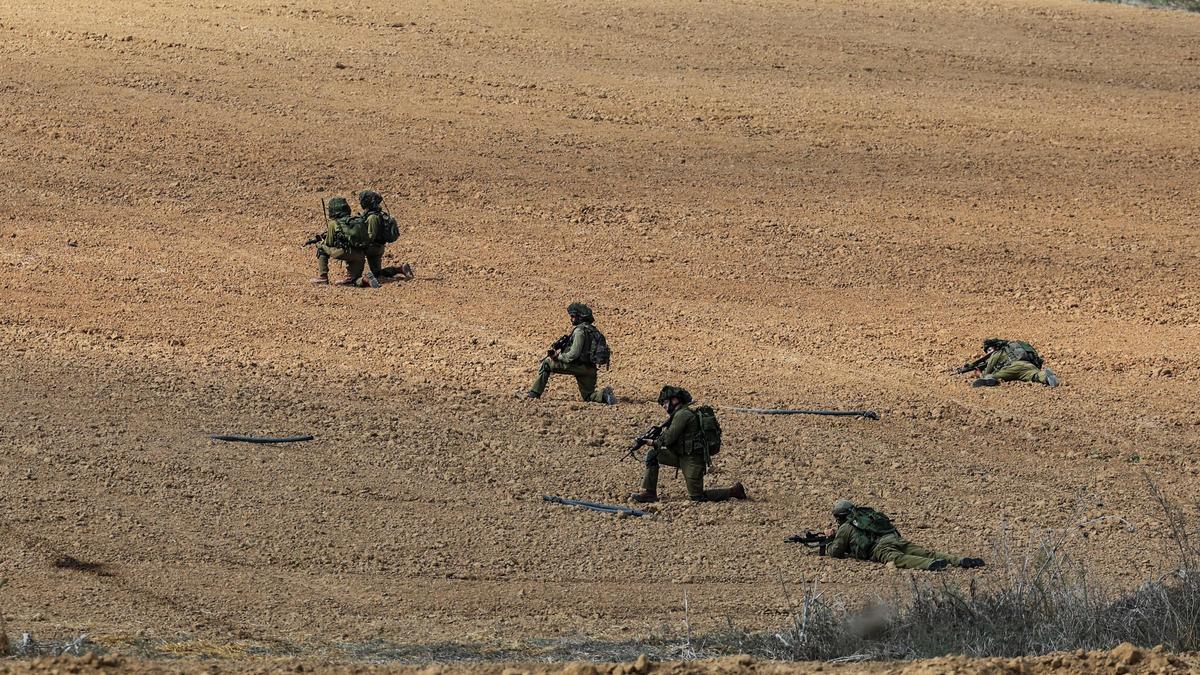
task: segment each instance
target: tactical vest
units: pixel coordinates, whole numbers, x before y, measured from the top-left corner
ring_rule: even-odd
[[[705,454],[706,440],[700,417],[686,404],[679,407],[672,415],[672,423],[677,416],[684,415],[690,417],[684,432],[678,440],[676,446],[669,449],[680,455],[692,456],[703,458]]]
[[[1007,358],[1007,362],[1003,365],[1017,361],[1025,361],[1032,364],[1037,368],[1041,368],[1043,364],[1043,360],[1034,348],[1028,342],[1020,341],[1008,341],[1004,348],[1004,352]]]
[[[849,553],[855,557],[864,560],[870,559],[876,545],[881,538],[888,535],[899,535],[898,531],[892,524],[886,515],[869,507],[863,506],[856,506],[851,512],[847,521],[853,528],[850,540]]]
[[[377,246],[392,243],[398,240],[400,234],[397,221],[389,214],[383,211],[371,211],[364,214],[367,219],[373,215],[379,217],[381,222],[377,231],[375,240],[371,243]]]
[[[347,249],[363,249],[370,245],[366,221],[360,216],[345,216],[334,220],[334,236],[331,245],[336,248]]]
[[[696,414],[700,432],[706,464],[711,464],[711,457],[719,453],[722,446],[722,430],[712,407],[707,405],[697,406],[693,412]]]
[[[587,339],[581,358],[592,366],[608,366],[611,361],[611,351],[603,334],[592,323],[583,323]]]

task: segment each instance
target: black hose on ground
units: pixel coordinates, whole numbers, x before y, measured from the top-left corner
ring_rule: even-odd
[[[315,439],[313,435],[301,435],[282,437],[266,437],[239,435],[210,435],[209,438],[215,440],[230,442],[265,443],[284,443],[310,441]]]
[[[786,409],[769,409],[734,407],[723,408],[735,412],[769,415],[794,415],[799,414],[833,416],[850,416],[878,420],[879,416],[876,412],[869,410],[850,410],[846,411],[830,410]]]

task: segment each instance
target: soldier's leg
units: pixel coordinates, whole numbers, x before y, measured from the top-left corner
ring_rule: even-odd
[[[356,280],[361,277],[365,266],[365,255],[360,251],[350,251],[344,259],[346,261],[348,277]]]
[[[723,501],[729,497],[723,494],[724,490],[713,490],[705,491],[704,486],[704,478],[706,471],[706,467],[702,458],[697,458],[689,455],[680,457],[679,467],[684,478],[689,498],[693,501]]]
[[[659,464],[656,456],[657,452],[652,450],[647,453],[645,464],[645,471],[642,486],[643,494],[647,494],[656,495],[659,477]]]
[[[323,243],[316,244],[316,255],[318,262],[318,270],[320,275],[327,276],[328,272],[329,259],[333,251],[340,253],[340,249],[333,249],[327,246]]]
[[[924,548],[906,540],[900,539],[899,549],[906,555],[927,559],[942,560],[953,566],[959,566],[962,561],[962,557],[953,556]]]
[[[678,458],[667,449],[652,450],[647,453],[646,460],[646,467],[642,487],[644,493],[656,494],[659,475],[659,467],[664,464],[668,466],[678,467],[680,463]]]
[[[1041,372],[1036,366],[1026,361],[1015,361],[996,371],[993,375],[996,379],[1002,382],[1011,381],[1019,381],[1028,382],[1037,380]]]
[[[551,358],[547,357],[541,361],[538,374],[529,390],[529,394],[534,397],[538,397],[542,395],[546,387],[552,371],[553,362]]]
[[[372,274],[379,280],[382,274],[382,262],[385,250],[384,245],[370,247],[366,251],[366,260]]]
[[[919,556],[905,554],[905,548],[908,543],[896,537],[885,537],[876,544],[871,557],[878,562],[885,563],[893,563],[897,568],[906,569],[923,570],[928,569],[935,559]]]
[[[586,401],[595,402],[603,402],[602,394],[596,390],[597,378],[597,369],[589,366],[578,366],[575,370],[575,375],[581,398]]]

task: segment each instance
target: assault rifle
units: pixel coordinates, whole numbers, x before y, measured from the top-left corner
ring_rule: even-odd
[[[798,543],[810,548],[818,548],[819,554],[824,557],[827,545],[832,542],[833,538],[827,536],[823,533],[814,532],[810,530],[802,534],[798,534],[790,536],[785,539],[785,543]]]
[[[547,352],[548,357],[553,358],[570,346],[573,338],[573,333],[569,333],[562,336],[552,343]]]
[[[953,372],[954,375],[969,373],[975,370],[983,368],[990,357],[991,353],[983,355],[976,360],[963,365]]]
[[[637,451],[646,445],[651,443],[662,434],[668,425],[670,420],[668,420],[659,425],[654,426],[644,433],[635,438],[633,443],[627,450],[621,458],[622,462],[626,457],[630,457],[637,461],[642,461],[637,455]]]

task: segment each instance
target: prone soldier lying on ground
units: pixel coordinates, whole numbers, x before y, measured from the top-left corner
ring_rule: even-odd
[[[573,327],[571,332],[560,338],[551,346],[546,357],[541,362],[539,372],[527,394],[529,398],[538,399],[543,393],[552,374],[569,374],[575,377],[582,400],[613,405],[616,401],[611,387],[605,387],[600,391],[596,391],[599,365],[609,365],[611,354],[603,334],[593,326],[594,318],[592,312],[586,304],[576,302],[569,305],[567,311]]]
[[[954,374],[978,373],[979,377],[972,382],[972,387],[998,386],[1001,382],[1010,381],[1037,382],[1055,388],[1058,384],[1057,376],[1048,368],[1043,368],[1043,360],[1034,348],[1027,342],[1010,340],[999,338],[987,338],[983,344],[985,354],[975,361],[965,364],[956,370]]]
[[[856,505],[846,500],[840,500],[834,504],[832,513],[839,526],[830,529],[821,538],[811,532],[790,537],[786,541],[819,546],[821,554],[836,558],[850,557],[884,563],[892,562],[898,568],[906,569],[938,571],[953,566],[969,569],[986,565],[981,558],[957,557],[926,549],[903,539],[886,515],[869,507]]]
[[[652,446],[645,459],[646,468],[641,492],[631,494],[629,498],[638,503],[649,503],[658,501],[657,490],[660,465],[675,467],[683,474],[689,497],[692,501],[721,501],[747,498],[744,486],[739,482],[726,489],[704,489],[704,477],[711,463],[711,457],[721,450],[721,430],[712,409],[705,405],[693,410],[690,406],[693,398],[685,389],[664,385],[657,400],[670,417],[667,422],[640,436],[630,452],[634,453],[641,444],[651,442]]]

